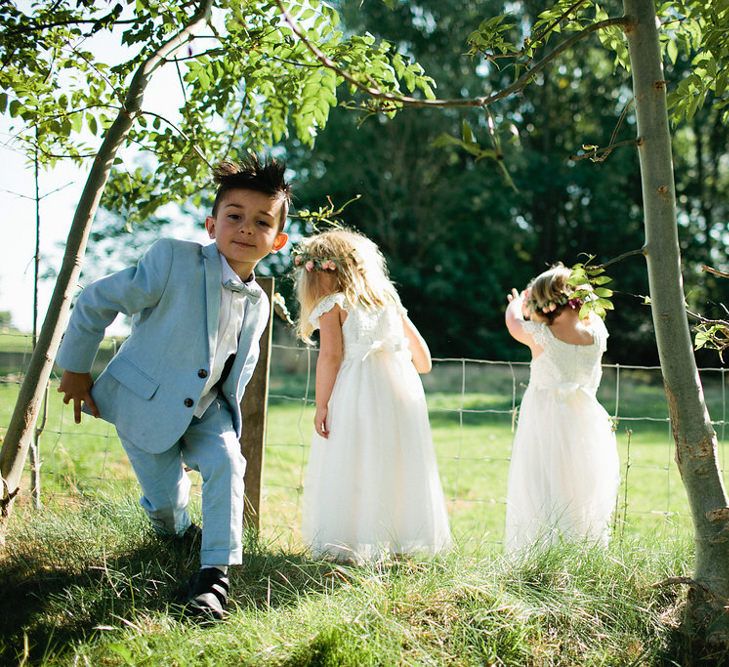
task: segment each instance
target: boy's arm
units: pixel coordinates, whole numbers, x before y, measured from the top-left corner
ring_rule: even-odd
[[[106,277],[89,285],[80,295],[72,312],[70,321],[57,355],[56,362],[64,371],[57,391],[64,394],[63,401],[67,404],[73,400],[75,422],[80,424],[82,403],[86,404],[93,416],[98,417],[99,411],[91,395],[92,380],[90,370],[106,329],[119,313],[132,314],[155,305],[160,299],[169,275],[173,251],[170,243],[162,241],[154,244],[137,265]]]
[[[64,394],[63,401],[66,405],[73,399],[74,411],[74,420],[78,425],[81,421],[81,409],[82,403],[86,403],[91,412],[94,417],[99,417],[99,412],[93,399],[90,392],[93,382],[90,373],[76,373],[69,371],[64,371],[57,391]]]
[[[80,373],[90,373],[92,364],[107,327],[111,324],[119,313],[130,315],[155,305],[159,300],[165,288],[170,271],[173,249],[169,241],[163,240],[155,243],[142,258],[136,267],[131,267],[96,281],[82,291],[71,314],[71,318],[57,355],[56,362],[64,370]]]

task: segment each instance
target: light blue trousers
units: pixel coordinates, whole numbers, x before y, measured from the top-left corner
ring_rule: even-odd
[[[200,472],[202,479],[202,505],[203,527],[201,553],[201,566],[239,564],[242,560],[242,525],[244,501],[244,474],[246,465],[232,422],[231,414],[226,402],[218,397],[200,418],[193,417],[192,422],[182,437],[173,447],[159,454],[147,453],[118,433],[142,489],[141,505],[147,513],[156,532],[162,535],[182,535],[191,523],[187,510],[191,484],[183,465]]]

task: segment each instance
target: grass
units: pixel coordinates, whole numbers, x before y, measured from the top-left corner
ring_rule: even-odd
[[[674,630],[678,591],[653,584],[688,571],[691,563],[690,526],[685,495],[675,466],[662,389],[656,371],[607,368],[598,398],[620,420],[615,425],[623,471],[611,547],[605,552],[564,545],[521,562],[504,561],[501,551],[507,471],[512,439],[512,408],[519,404],[528,376],[527,367],[440,361],[425,381],[435,446],[457,547],[450,555],[430,562],[408,560],[364,568],[344,568],[307,558],[298,533],[301,484],[311,435],[312,407],[304,398],[314,354],[280,348],[274,352],[263,484],[262,531],[257,540],[248,534],[243,567],[233,570],[233,612],[226,624],[202,628],[183,619],[173,603],[185,578],[196,565],[196,552],[154,537],[138,504],[135,480],[111,426],[89,418],[74,426],[71,412],[51,386],[46,427],[41,441],[43,510],[33,510],[26,497],[16,504],[5,549],[0,552],[0,663],[68,665],[631,665],[680,663],[681,647]],[[717,374],[704,375],[705,392],[714,420],[725,416],[724,390]],[[18,386],[12,374],[0,388],[0,425],[8,422]],[[719,425],[721,462],[727,439]],[[199,485],[192,509],[199,520]]]
[[[469,363],[464,370],[459,362],[440,362],[425,380],[439,469],[448,503],[454,533],[463,545],[499,544],[502,538],[507,471],[512,439],[512,407],[519,404],[528,376],[525,366],[508,367]],[[615,519],[615,533],[625,536],[684,533],[689,527],[686,497],[673,458],[673,446],[666,419],[665,401],[655,373],[622,369],[619,386],[615,379],[615,371],[607,369],[600,394],[601,402],[620,417],[616,429],[622,468],[622,482]],[[292,548],[300,548],[298,532],[301,486],[311,433],[312,408],[302,401],[306,382],[306,352],[279,350],[273,357],[272,382],[264,472],[263,527],[265,539]],[[103,421],[85,418],[80,426],[74,425],[70,408],[63,405],[53,387],[49,394],[48,418],[41,443],[43,495],[47,500],[57,497],[71,503],[75,494],[100,490],[108,494],[127,493],[134,488],[134,478],[112,427]],[[0,424],[7,424],[17,390],[17,384],[0,384]],[[722,387],[709,379],[705,392],[715,415],[722,416]],[[722,461],[727,438],[721,441],[720,453]]]
[[[663,664],[675,643],[673,616],[677,602],[674,589],[653,586],[670,575],[685,572],[691,551],[685,543],[675,542],[658,551],[634,542],[615,543],[607,552],[567,544],[516,562],[504,560],[494,548],[454,553],[432,561],[404,560],[355,569],[307,559],[305,554],[248,538],[244,565],[232,571],[232,614],[226,622],[209,628],[186,621],[172,603],[195,557],[177,544],[156,539],[147,528],[144,515],[131,497],[81,496],[78,512],[45,509],[30,522],[15,522],[2,563],[4,596],[0,599],[0,658],[5,664],[86,665],[596,665]]]

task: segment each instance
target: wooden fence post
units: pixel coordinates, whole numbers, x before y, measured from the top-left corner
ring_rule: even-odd
[[[268,389],[272,332],[274,279],[270,277],[261,277],[256,280],[268,297],[271,304],[271,313],[268,324],[260,340],[260,355],[257,365],[246,389],[241,406],[243,425],[241,440],[241,450],[247,462],[245,477],[244,527],[253,528],[258,531],[260,527],[260,511],[264,449],[266,425]]]

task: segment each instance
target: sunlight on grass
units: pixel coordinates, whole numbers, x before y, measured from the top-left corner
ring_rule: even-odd
[[[515,414],[528,378],[527,366],[464,365],[459,362],[439,362],[431,375],[425,377],[434,443],[455,539],[465,549],[487,543],[499,548],[502,538],[505,508],[506,485]],[[673,444],[666,416],[665,398],[653,372],[621,369],[618,385],[615,368],[606,370],[600,396],[604,405],[621,416],[616,422],[622,481],[613,525],[616,536],[684,532],[690,525],[685,494],[673,457]],[[312,369],[315,359],[298,350],[281,355],[273,366],[263,481],[262,530],[265,538],[287,547],[300,547],[299,525],[302,484],[312,430],[313,408],[304,399],[307,365]],[[76,493],[95,490],[124,494],[135,488],[134,477],[112,426],[85,416],[81,425],[73,424],[72,412],[52,387],[49,393],[48,417],[41,443],[43,496],[46,503],[56,498],[69,502]],[[1,384],[0,389],[0,421],[7,424],[18,384]],[[707,400],[716,405],[722,389],[716,382],[706,383]],[[193,473],[194,494],[199,496],[199,477]],[[723,459],[727,440],[720,440],[719,457]]]
[[[28,637],[27,661],[45,664],[157,664],[328,665],[401,664],[515,665],[658,664],[672,652],[673,613],[682,598],[678,589],[653,586],[669,576],[686,574],[691,559],[690,526],[685,494],[675,464],[663,393],[653,371],[607,368],[599,397],[615,420],[622,474],[611,545],[607,553],[565,545],[522,561],[504,561],[502,549],[506,483],[516,412],[528,379],[527,366],[441,361],[425,381],[435,448],[456,544],[454,552],[432,561],[407,560],[351,569],[308,559],[299,534],[302,482],[312,430],[313,407],[306,399],[307,375],[316,360],[312,352],[295,350],[274,355],[263,479],[262,531],[258,538],[248,534],[243,567],[232,570],[232,617],[213,629],[188,623],[173,604],[197,561],[197,551],[155,538],[137,501],[138,487],[112,426],[86,417],[78,426],[52,385],[41,448],[43,510],[33,510],[26,493],[17,504],[0,564],[6,594],[0,601],[0,658],[20,663]],[[7,424],[18,387],[10,375],[0,387],[0,423]],[[704,387],[716,418],[724,414],[723,387],[710,377]],[[199,475],[193,474],[193,517],[200,521]],[[720,460],[724,460],[726,430],[720,427]]]

